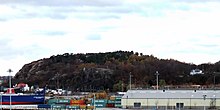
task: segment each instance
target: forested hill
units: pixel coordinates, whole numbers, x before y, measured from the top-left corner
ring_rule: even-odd
[[[132,51],[117,51],[115,52],[99,53],[77,54],[72,54],[66,53],[62,55],[58,55],[32,62],[23,66],[15,76],[15,79],[32,85],[47,86],[51,88],[63,88],[75,91],[90,91],[99,90],[122,91],[126,91],[127,87],[128,87],[130,75],[132,80],[132,87],[139,87],[144,88],[149,87],[156,84],[156,80],[155,73],[157,70],[159,73],[159,78],[160,86],[168,85],[197,84],[206,85],[213,84],[213,72],[220,72],[220,63],[210,64],[209,63],[205,64],[197,65],[180,62],[176,60],[172,59],[159,59],[151,55],[144,55],[141,53],[135,53]],[[191,70],[197,68],[202,70],[206,73],[203,75],[197,75],[191,76],[190,73]],[[216,76],[216,83],[220,83],[218,76]]]

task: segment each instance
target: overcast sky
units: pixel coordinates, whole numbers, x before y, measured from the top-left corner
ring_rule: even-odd
[[[145,55],[153,55],[162,59],[175,59],[182,62],[198,64],[205,63],[214,63],[220,60],[220,6],[220,2],[217,0],[0,0],[0,75],[8,75],[7,71],[10,67],[13,71],[12,75],[16,74],[23,65],[43,58],[47,58],[53,55],[68,53],[80,53],[103,52],[110,52],[119,50],[132,51],[142,53]]]

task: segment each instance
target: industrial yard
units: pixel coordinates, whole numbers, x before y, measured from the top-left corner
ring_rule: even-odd
[[[127,109],[134,110],[138,109],[143,110],[141,109],[148,110],[204,110],[216,110],[220,109],[220,90],[141,90],[131,89],[126,92],[108,93],[104,91],[96,92],[82,92],[74,93],[71,95],[60,95],[48,96],[48,93],[46,93],[45,102],[41,104],[31,104],[1,105],[0,108],[5,109],[31,109],[48,110],[52,109],[53,110],[106,110],[118,110]]]

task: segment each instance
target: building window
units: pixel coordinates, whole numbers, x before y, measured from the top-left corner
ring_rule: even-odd
[[[139,102],[135,102],[134,104],[134,108],[140,108],[141,107],[141,103]]]
[[[176,108],[183,108],[184,104],[185,103],[176,103]]]

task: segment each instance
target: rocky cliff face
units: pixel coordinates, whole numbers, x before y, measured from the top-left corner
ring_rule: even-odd
[[[77,90],[88,91],[94,89],[101,89],[112,88],[111,85],[107,85],[110,83],[113,83],[112,79],[111,79],[113,75],[113,70],[99,67],[91,67],[86,65],[82,68],[81,66],[73,64],[66,64],[62,63],[52,64],[48,63],[49,59],[43,59],[45,60],[41,60],[33,62],[29,64],[24,65],[22,69],[16,74],[15,78],[27,83],[32,84],[30,85],[48,86],[51,88],[72,88],[73,90]]]
[[[35,61],[31,63],[24,65],[20,71],[15,75],[15,78],[21,80],[21,81],[33,84],[36,84],[45,85],[46,81],[48,77],[46,76],[54,76],[44,67],[47,67],[47,61],[41,60],[37,61]]]

